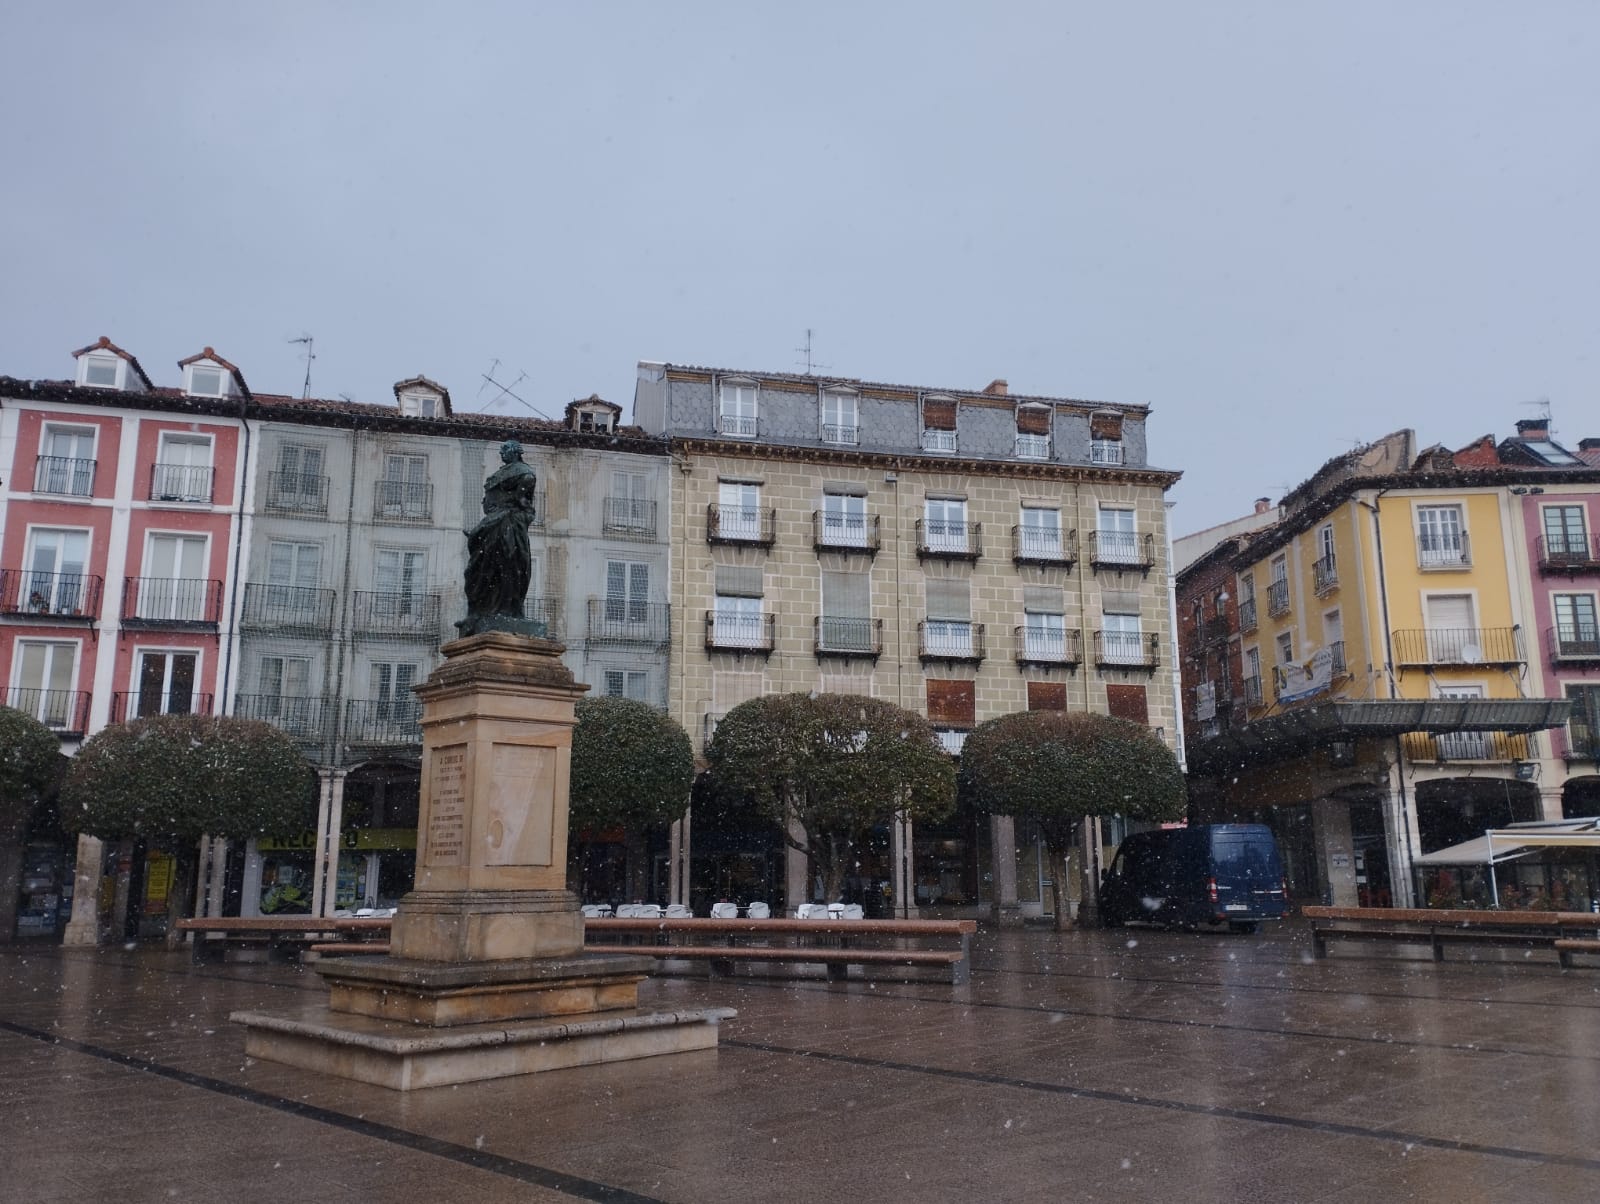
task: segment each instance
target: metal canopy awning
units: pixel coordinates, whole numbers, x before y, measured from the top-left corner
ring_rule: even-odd
[[[1420,866],[1492,865],[1514,860],[1551,848],[1589,848],[1600,850],[1600,818],[1574,821],[1538,822],[1485,831],[1483,836],[1418,857],[1415,862]]]
[[[1536,698],[1528,699],[1410,699],[1358,701],[1342,700],[1328,701],[1267,716],[1190,746],[1189,760],[1201,769],[1217,769],[1283,759],[1332,741],[1396,735],[1409,732],[1497,731],[1522,734],[1560,726],[1568,720],[1573,703],[1570,699]]]

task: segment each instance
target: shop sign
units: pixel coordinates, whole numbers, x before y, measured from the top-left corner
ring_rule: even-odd
[[[415,850],[416,846],[416,828],[397,829],[354,829],[340,833],[339,848],[345,851]],[[316,850],[315,832],[307,830],[291,836],[280,838],[261,838],[256,842],[259,852],[308,852]]]

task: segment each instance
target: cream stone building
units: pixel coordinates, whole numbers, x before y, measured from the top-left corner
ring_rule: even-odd
[[[737,372],[646,361],[639,366],[633,419],[645,432],[671,438],[669,575],[672,653],[667,706],[703,750],[721,716],[743,701],[769,693],[818,691],[870,694],[926,715],[953,756],[974,724],[1015,710],[1052,708],[1115,713],[1147,724],[1178,750],[1165,492],[1179,475],[1147,466],[1144,406],[1012,395],[1000,379],[976,392],[764,372]],[[847,890],[876,913],[996,911],[1003,919],[1041,908],[1049,893],[1036,841],[1011,823],[959,815],[934,830],[886,832]],[[699,807],[679,829],[672,854],[673,897],[698,906],[725,897],[764,898],[790,906],[814,897],[804,864],[767,837],[709,819]]]

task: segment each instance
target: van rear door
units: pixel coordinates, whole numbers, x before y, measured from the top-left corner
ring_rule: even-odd
[[[1217,884],[1218,910],[1230,919],[1281,918],[1285,909],[1282,876],[1275,843],[1269,831],[1230,830],[1224,829],[1213,832],[1211,844],[1213,874]]]

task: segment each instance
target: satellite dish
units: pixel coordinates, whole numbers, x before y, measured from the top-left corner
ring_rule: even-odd
[[[1475,643],[1466,643],[1460,648],[1459,657],[1462,662],[1469,665],[1477,665],[1483,661],[1483,649]]]

